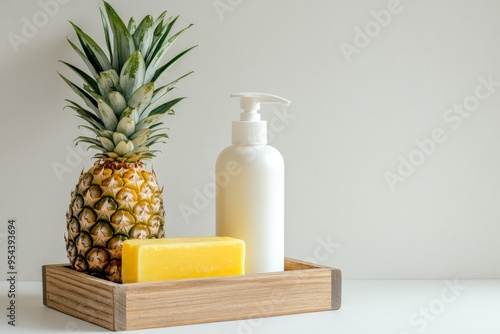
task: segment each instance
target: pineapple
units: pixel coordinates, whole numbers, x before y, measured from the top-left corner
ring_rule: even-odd
[[[63,62],[84,81],[81,87],[60,74],[62,78],[83,101],[84,105],[68,100],[68,107],[87,123],[82,126],[93,136],[80,136],[75,140],[77,144],[84,143],[99,152],[94,157],[97,162],[87,171],[82,173],[72,194],[67,216],[66,251],[72,267],[76,270],[116,282],[121,282],[121,251],[123,242],[128,239],[155,238],[164,238],[164,225],[165,215],[162,198],[162,188],[158,185],[154,172],[146,171],[144,161],[153,158],[156,151],[151,146],[168,138],[160,121],[162,116],[175,114],[172,109],[183,97],[165,101],[164,96],[172,90],[179,80],[192,73],[188,73],[161,87],[156,87],[156,80],[176,62],[194,47],[189,48],[172,57],[164,66],[161,61],[169,47],[190,25],[174,34],[170,33],[178,17],[165,18],[165,11],[155,21],[149,14],[138,24],[131,18],[127,26],[108,2],[103,1],[105,12],[100,9],[108,56],[97,43],[76,25],[71,22],[79,41],[80,47],[68,39],[69,43],[86,65],[90,74],[68,63]]]

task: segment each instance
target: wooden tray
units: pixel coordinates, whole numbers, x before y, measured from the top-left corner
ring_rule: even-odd
[[[281,272],[216,278],[178,280],[147,283],[118,284],[75,271],[67,265],[43,265],[43,304],[48,307],[114,331],[131,330],[253,318],[339,309],[341,304],[341,270],[285,258],[285,271]]]

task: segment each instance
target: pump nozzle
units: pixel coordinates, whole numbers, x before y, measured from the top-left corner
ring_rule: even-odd
[[[251,92],[244,92],[232,94],[229,96],[240,98],[240,108],[243,110],[240,115],[240,121],[233,122],[232,138],[233,144],[267,144],[267,125],[266,121],[262,121],[259,113],[256,112],[260,109],[260,103],[270,103],[281,104],[286,106],[290,105],[290,101],[275,95]]]
[[[241,114],[240,121],[259,121],[261,116],[257,112],[260,108],[260,103],[272,103],[281,104],[287,106],[290,104],[290,101],[275,95],[263,93],[249,92],[244,92],[240,93],[235,93],[230,95],[230,97],[235,97],[240,98],[240,107],[243,111]]]

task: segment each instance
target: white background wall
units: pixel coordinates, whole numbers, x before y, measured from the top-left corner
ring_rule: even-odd
[[[286,255],[341,268],[346,279],[500,278],[500,38],[500,1],[412,0],[349,1],[261,0],[148,1],[110,0],[121,16],[141,18],[150,12],[156,16],[166,8],[173,15],[180,15],[178,29],[192,22],[196,25],[172,47],[178,51],[196,43],[200,46],[178,64],[170,78],[193,69],[196,73],[182,82],[175,94],[190,97],[177,107],[177,115],[167,120],[171,139],[153,164],[159,180],[165,187],[168,236],[210,235],[214,233],[214,199],[209,195],[205,203],[196,193],[210,190],[216,156],[230,141],[230,121],[237,118],[238,103],[228,97],[231,92],[250,90],[277,94],[292,100],[287,119],[277,117],[278,108],[264,107],[265,118],[274,120],[272,144],[282,152],[286,163]],[[77,99],[56,73],[72,74],[57,60],[61,59],[82,65],[66,41],[67,36],[77,41],[68,20],[72,20],[99,41],[103,42],[97,0],[63,0],[20,1],[4,0],[0,3],[1,96],[0,232],[2,269],[5,265],[7,219],[13,216],[18,222],[18,268],[20,280],[40,280],[42,264],[66,262],[64,245],[65,213],[80,171],[91,166],[91,153],[69,157],[75,150],[72,140],[80,134],[78,118],[69,110],[63,110],[65,98]],[[180,208],[192,207],[198,211],[186,217]],[[27,22],[39,23],[36,31],[26,30]],[[57,174],[54,165],[65,165],[68,171]],[[48,16],[40,3],[52,3]],[[358,31],[367,29],[371,37],[363,37]],[[481,80],[493,82],[486,88]],[[394,183],[386,181],[389,172]]]

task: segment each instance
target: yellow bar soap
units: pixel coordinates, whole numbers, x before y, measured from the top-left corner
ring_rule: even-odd
[[[123,244],[122,255],[122,283],[149,282],[167,280],[174,280],[192,278],[202,278],[220,276],[232,276],[244,274],[245,254],[245,245],[242,240],[226,237],[192,237],[188,238],[137,239],[126,240]]]

